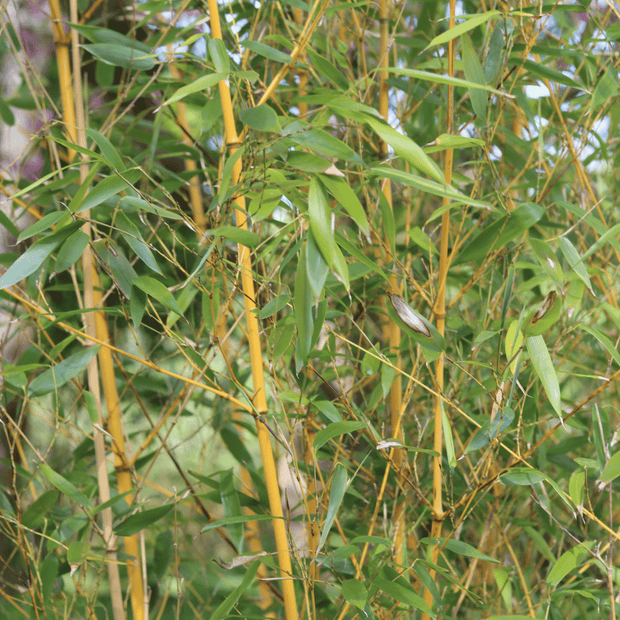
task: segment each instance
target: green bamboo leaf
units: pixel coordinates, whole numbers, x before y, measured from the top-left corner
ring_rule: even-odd
[[[531,468],[522,467],[520,468],[511,468],[509,472],[500,476],[499,481],[505,486],[528,486],[539,483],[542,481],[548,479],[546,475],[539,471]]]
[[[593,432],[593,438],[599,466],[601,471],[605,470],[606,462],[606,451],[610,436],[610,429],[609,418],[605,410],[598,407],[594,407],[592,428]]]
[[[545,557],[548,561],[553,562],[555,561],[555,557],[552,552],[548,545],[543,536],[537,529],[532,527],[526,526],[524,529],[525,533],[530,537],[535,547],[536,547],[543,557]]]
[[[560,262],[545,240],[530,237],[528,241],[544,270],[558,287],[563,288],[565,277]]]
[[[420,610],[435,619],[437,617],[421,596],[419,596],[409,584],[405,584],[402,580],[396,581],[392,581],[379,577],[375,577],[372,582],[372,585],[383,592],[387,595],[404,604]]]
[[[576,569],[581,563],[588,551],[589,544],[582,543],[563,553],[552,566],[547,578],[547,583],[549,587],[554,588],[572,571]]]
[[[396,233],[396,227],[395,220],[392,208],[385,197],[384,192],[379,190],[379,205],[381,213],[381,219],[383,228],[383,232],[388,242],[392,256],[396,255],[395,247]]]
[[[122,236],[128,244],[134,251],[139,258],[152,270],[161,275],[163,275],[152,252],[144,240],[137,226],[123,213],[119,212],[117,216],[116,223],[118,227],[122,231]]]
[[[341,589],[344,599],[362,611],[368,599],[368,593],[363,583],[356,579],[350,579],[342,582],[341,585]]]
[[[561,315],[562,305],[562,300],[553,289],[538,307],[528,315],[524,322],[524,332],[526,337],[542,335],[550,329],[557,321]]]
[[[308,279],[313,292],[314,298],[317,299],[321,296],[329,271],[329,267],[323,256],[323,255],[315,241],[313,232],[311,230],[308,240],[306,254],[306,267]]]
[[[592,294],[594,294],[587,270],[581,259],[577,250],[567,237],[560,237],[558,241],[559,242],[560,248],[571,268],[584,283],[588,288]]]
[[[245,467],[249,467],[253,465],[253,461],[252,456],[249,452],[245,444],[241,438],[237,430],[229,427],[225,427],[220,431],[220,435],[225,445],[235,460],[236,460]]]
[[[132,283],[137,278],[137,274],[128,260],[118,246],[111,241],[104,241],[100,240],[92,243],[94,249],[104,265],[108,265],[114,279],[115,283],[127,298],[131,300],[132,294]]]
[[[486,86],[486,82],[483,69],[477,54],[468,35],[464,33],[461,37],[461,43],[463,58],[464,70],[467,80],[479,85]],[[470,88],[469,94],[473,109],[477,117],[482,120],[486,120],[487,108],[487,95],[482,89],[476,88]]]
[[[484,77],[487,84],[493,84],[497,82],[505,48],[504,37],[503,24],[497,24],[494,29],[489,40],[487,53],[484,66]]]
[[[41,463],[40,468],[43,474],[52,485],[62,493],[78,504],[85,508],[90,508],[92,504],[91,500],[90,500],[70,482],[60,474],[51,469],[46,463]]]
[[[527,338],[526,343],[527,349],[535,371],[541,381],[550,403],[559,417],[562,415],[560,390],[556,372],[543,337],[539,335]]]
[[[620,236],[620,222],[608,230],[593,244],[589,248],[584,254],[581,261],[584,261],[596,252],[607,243],[611,243],[617,249],[618,239]]]
[[[307,249],[304,244],[299,253],[294,292],[294,313],[298,332],[297,349],[297,361],[298,368],[304,365],[310,352],[314,327],[314,322],[312,314],[313,296],[313,292],[307,276],[307,262],[306,255]]]
[[[86,196],[81,201],[77,194],[71,201],[68,206],[68,210],[73,213],[79,213],[85,210],[94,208],[106,200],[119,193],[130,189],[140,178],[143,174],[138,170],[124,172],[119,175],[114,174],[95,184]]]
[[[155,544],[154,549],[153,566],[156,577],[160,579],[163,577],[172,559],[174,551],[174,544],[173,535],[171,530],[167,530],[158,534]]]
[[[264,104],[257,107],[241,110],[239,114],[240,120],[250,128],[257,131],[280,133],[281,127],[275,112],[270,106]]]
[[[599,330],[593,327],[583,324],[580,326],[583,330],[589,333],[600,342],[607,351],[612,357],[617,364],[620,365],[620,353],[613,343],[613,341]]]
[[[251,521],[269,521],[278,518],[267,514],[254,514],[250,515],[243,515],[219,519],[210,523],[201,529],[201,533],[222,527],[227,527],[232,525],[241,524]]]
[[[367,123],[379,137],[393,148],[395,153],[407,161],[418,170],[432,178],[441,185],[445,185],[443,174],[435,162],[425,153],[421,147],[408,137],[398,132],[386,123],[374,118],[369,117]]]
[[[214,612],[210,614],[210,620],[221,620],[228,617],[230,612],[236,604],[242,594],[244,594],[250,586],[255,577],[257,571],[260,565],[260,561],[255,561],[250,566],[246,572],[240,584],[219,606]]]
[[[241,45],[257,54],[270,60],[288,65],[292,60],[290,55],[275,49],[265,44],[256,41],[246,40],[241,41]]]
[[[53,268],[54,272],[59,273],[69,268],[81,257],[91,238],[85,232],[78,230],[69,237],[62,245],[58,253],[56,261]]]
[[[430,179],[426,179],[417,175],[401,170],[395,169],[388,166],[381,165],[372,168],[371,171],[380,178],[388,178],[394,181],[408,185],[421,191],[435,195],[448,198],[453,202],[448,208],[461,204],[465,204],[485,209],[495,210],[493,206],[488,203],[470,198],[447,185],[437,183]],[[429,221],[438,216],[438,212],[434,212]]]
[[[133,280],[132,284],[166,307],[170,310],[182,316],[183,314],[175,299],[172,294],[162,282],[148,276],[139,276]]]
[[[230,70],[230,60],[223,40],[218,38],[210,38],[208,41],[208,49],[210,57],[214,64],[216,72],[222,74],[228,74]]]
[[[355,151],[341,140],[321,129],[316,128],[312,128],[307,130],[288,133],[287,137],[301,146],[309,149],[320,155],[324,156],[353,162],[361,165],[365,165],[363,161]]]
[[[345,179],[325,174],[320,174],[319,177],[322,183],[327,189],[338,201],[361,229],[367,234],[369,234],[369,226],[365,211],[360,201]]]
[[[77,31],[89,40],[95,43],[107,43],[127,47],[146,54],[150,53],[151,48],[136,39],[111,29],[95,26],[67,22],[70,27]]]
[[[57,581],[59,570],[59,560],[57,555],[53,554],[49,554],[45,558],[40,566],[39,572],[41,580],[43,597],[46,607],[49,603],[50,597]]]
[[[87,541],[72,541],[69,545],[67,552],[67,562],[71,565],[81,564],[85,560],[88,555],[90,551],[90,543]]]
[[[307,48],[307,52],[314,66],[317,70],[319,75],[326,77],[330,81],[338,88],[347,91],[350,85],[348,80],[335,65],[311,49]]]
[[[325,544],[331,528],[342,503],[347,487],[347,473],[346,468],[342,463],[338,463],[334,470],[331,481],[329,495],[329,504],[327,513],[319,541],[316,550],[316,555]]]
[[[87,366],[90,361],[98,352],[100,345],[88,347],[74,354],[45,371],[31,382],[28,388],[28,393],[32,398],[53,392],[81,373]]]
[[[512,360],[510,364],[511,372],[514,374],[516,370],[517,360],[513,358],[523,345],[524,337],[520,328],[520,323],[518,319],[515,319],[510,325],[506,333],[504,344],[506,357],[508,360]]]
[[[144,52],[135,48],[113,43],[98,43],[83,45],[83,48],[90,52],[94,56],[109,65],[121,67],[128,70],[139,71],[147,71],[153,68],[156,64],[156,60],[155,56],[149,53],[145,54]]]
[[[126,166],[125,166],[121,156],[111,142],[104,136],[94,129],[88,128],[85,133],[97,144],[102,154],[111,165],[112,168],[122,172]]]
[[[58,246],[81,226],[83,222],[72,222],[59,230],[37,241],[22,254],[7,270],[0,278],[0,290],[16,284],[39,270],[45,261]]]
[[[466,21],[461,23],[433,38],[430,43],[426,46],[425,51],[431,47],[444,44],[479,26],[484,24],[491,19],[502,16],[501,12],[497,10],[493,10],[485,13],[468,16],[459,15],[459,18],[466,18]]]
[[[21,232],[21,234],[15,227],[15,235],[20,242],[28,239],[45,231],[54,226],[64,218],[71,217],[70,214],[65,211],[55,211],[48,214]],[[9,231],[13,234],[12,230]]]
[[[327,427],[316,433],[313,444],[316,451],[320,450],[326,443],[335,437],[352,433],[358,430],[365,428],[366,424],[361,421],[345,421],[343,422],[337,422],[329,424]]]
[[[335,230],[335,238],[339,246],[356,259],[368,267],[384,279],[385,281],[389,281],[389,276],[375,263],[365,254],[346,239],[342,234]]]
[[[347,263],[340,249],[337,245],[334,245],[334,270],[337,275],[347,291],[349,291],[350,287],[350,283],[349,268]]]
[[[295,323],[290,323],[282,329],[276,330],[274,335],[278,335],[273,346],[272,357],[273,361],[279,359],[288,349],[292,342],[296,326]]]
[[[220,497],[226,518],[241,516],[242,514],[241,506],[237,492],[234,485],[233,473],[231,469],[225,472],[222,472],[220,482]],[[229,534],[238,552],[241,554],[244,534],[243,531],[243,524],[238,523],[236,524],[229,524],[227,527]]]
[[[5,99],[0,98],[0,117],[4,123],[8,126],[13,126],[15,123],[15,117],[11,109],[4,100]]]
[[[481,148],[485,145],[484,140],[456,135],[446,134],[441,134],[431,143],[423,147],[424,152],[428,154],[448,149],[477,148]]]
[[[496,415],[495,419],[491,423],[491,420],[486,420],[482,426],[476,432],[470,441],[465,451],[466,454],[486,446],[489,442],[497,437],[507,429],[511,425],[514,420],[515,414],[513,410],[507,406],[502,411]]]
[[[140,511],[128,517],[113,528],[116,535],[125,537],[132,536],[144,529],[146,529],[172,511],[174,504],[169,504],[150,509]]]
[[[471,261],[477,261],[485,257],[490,250],[497,250],[518,237],[535,224],[543,217],[544,211],[541,207],[532,203],[525,203],[513,211],[489,225],[483,230],[459,252],[452,264],[456,265]]]
[[[584,86],[562,73],[547,66],[528,59],[524,59],[519,56],[509,58],[508,63],[510,65],[524,68],[528,73],[542,79],[572,87],[581,90],[585,90]]]
[[[268,318],[276,314],[285,308],[289,304],[291,300],[291,296],[286,294],[282,294],[277,296],[266,304],[259,312],[259,318],[263,319]]]
[[[446,540],[444,545],[444,539],[432,539],[442,543],[445,549],[449,550],[459,555],[476,558],[493,563],[500,563],[499,561],[481,552],[475,547],[469,544],[459,540],[452,539]]]
[[[619,88],[618,70],[610,63],[603,76],[599,80],[595,88],[589,106],[591,110],[607,103],[617,96]]]
[[[606,464],[600,478],[604,482],[610,482],[620,476],[620,451],[619,451],[612,455]]]
[[[442,423],[445,447],[446,447],[446,457],[449,465],[452,470],[457,466],[457,462],[451,425],[446,413],[443,400],[440,400],[440,404],[442,419]],[[453,540],[448,542],[454,542]]]
[[[334,248],[335,244],[334,231],[332,227],[332,221],[330,205],[323,187],[317,178],[313,178],[310,183],[309,189],[308,206],[308,210],[310,222],[310,226],[314,239],[330,269],[333,267],[334,259]]]
[[[216,73],[203,76],[188,84],[177,89],[175,93],[167,100],[162,105],[166,106],[176,102],[188,96],[205,90],[217,85],[222,80],[227,78],[227,74],[223,73]]]
[[[436,83],[450,85],[463,88],[475,90],[481,90],[507,98],[513,98],[513,96],[485,84],[479,84],[465,79],[448,76],[421,70],[411,69],[403,67],[391,67],[386,70],[392,73],[403,75],[416,79]]]
[[[581,511],[583,507],[584,494],[584,490],[586,479],[586,473],[584,469],[579,469],[571,474],[569,481],[569,493],[571,500],[577,509]]]
[[[25,527],[33,529],[40,526],[49,513],[58,503],[60,495],[58,489],[54,488],[43,492],[23,513],[22,521]]]

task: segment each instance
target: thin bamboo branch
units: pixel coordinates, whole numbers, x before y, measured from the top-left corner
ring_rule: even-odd
[[[285,611],[287,620],[297,620],[298,616],[290,555],[284,521],[274,458],[269,433],[265,425],[260,418],[255,419],[271,513],[275,517],[273,524],[279,567],[281,572]],[[246,246],[238,244],[238,261],[244,297],[254,390],[254,403],[256,410],[261,417],[269,411],[267,405],[258,319],[256,311],[255,293],[250,251]],[[223,80],[219,84],[219,88],[226,135],[226,142],[229,148],[229,155],[233,156],[239,145],[228,82]],[[222,39],[218,5],[216,0],[208,1],[212,37],[218,39]],[[246,206],[244,196],[240,195],[233,199],[237,208],[236,216],[237,226],[244,230],[248,230]],[[241,159],[237,159],[232,174],[232,183],[236,185],[241,177],[242,167]]]

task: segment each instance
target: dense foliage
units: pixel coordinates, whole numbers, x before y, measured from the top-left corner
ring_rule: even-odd
[[[1,232],[20,241],[0,253],[3,468],[5,487],[0,495],[0,615],[4,618],[363,618],[616,618],[618,609],[618,424],[620,236],[618,186],[618,48],[620,16],[613,3],[418,2],[174,2],[156,0],[129,6],[82,2],[60,7],[52,0],[48,17],[37,22],[38,62],[25,16],[35,9],[2,4],[2,62],[19,68],[0,101],[3,135],[28,124],[30,139],[13,158],[3,153]]]

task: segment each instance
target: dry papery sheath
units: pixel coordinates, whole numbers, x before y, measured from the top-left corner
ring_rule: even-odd
[[[401,296],[392,293],[388,293],[388,296],[395,311],[401,320],[414,331],[427,337],[432,337],[431,333],[427,325],[420,317],[407,303]]]

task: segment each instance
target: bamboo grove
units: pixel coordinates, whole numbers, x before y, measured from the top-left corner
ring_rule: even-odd
[[[618,613],[618,428],[620,360],[618,161],[620,11],[615,3],[329,1],[207,2],[153,0],[133,5],[51,0],[47,6],[2,2],[1,96],[0,327],[1,412],[0,605],[3,619],[311,618],[616,618]]]

